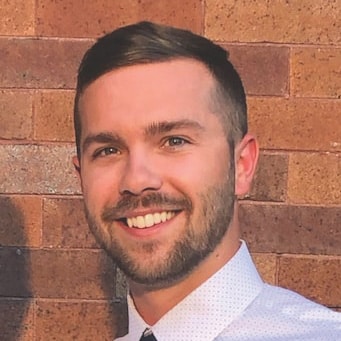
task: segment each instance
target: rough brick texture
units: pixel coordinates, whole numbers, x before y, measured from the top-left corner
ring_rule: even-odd
[[[42,198],[35,196],[6,196],[0,195],[0,214],[1,218],[0,233],[0,246],[24,246],[39,247],[41,244],[41,235],[42,203]]]
[[[21,39],[16,37],[10,38],[0,37],[0,68],[2,71],[0,75],[0,87],[5,88],[43,88],[47,89],[52,88],[65,89],[69,89],[74,87],[78,65],[82,55],[89,46],[89,41],[82,41],[43,39],[38,40],[33,38]]]
[[[332,151],[341,152],[340,133],[340,129],[336,124],[340,118],[341,106],[341,101],[339,100],[301,98],[259,97],[253,97],[248,100],[249,112],[249,119],[250,129],[255,132],[259,140],[261,148],[272,149],[315,151]]]
[[[316,301],[327,304],[331,306],[339,307],[341,303],[341,274],[340,270],[341,262],[340,258],[328,257],[302,257],[284,256],[280,258],[279,275],[279,285],[290,288]],[[306,276],[301,276],[303,272]]]
[[[17,300],[10,299],[6,299],[0,298],[0,333],[2,340],[10,340],[30,341],[35,340],[35,330],[34,319],[35,315],[34,310],[34,306],[30,300],[16,299]]]
[[[341,204],[341,193],[340,189],[341,179],[341,153],[334,154],[328,153],[319,154],[315,153],[293,153],[290,155],[289,162],[288,197],[291,202],[300,203],[298,204],[305,203],[317,204],[321,202],[328,204]]]
[[[278,1],[214,0],[116,0],[83,1],[79,0],[40,1],[0,0],[0,282],[0,339],[28,341],[43,340],[112,340],[115,335],[123,335],[127,327],[125,295],[127,290],[123,275],[100,248],[86,224],[79,182],[70,159],[75,153],[72,119],[74,90],[77,70],[82,55],[98,36],[122,25],[142,20],[151,20],[184,28],[203,34],[229,50],[229,57],[241,75],[246,89],[249,113],[249,129],[258,137],[261,152],[255,180],[251,192],[242,199],[239,212],[243,238],[247,240],[260,273],[267,282],[290,288],[341,312],[340,264],[341,260],[341,131],[340,119],[341,101],[341,8],[339,1],[309,0]]]
[[[75,147],[68,145],[12,145],[6,144],[0,146],[0,168],[2,171],[0,174],[0,191],[4,193],[54,194],[70,194],[79,193],[80,190],[78,180],[72,165],[72,157],[75,153]]]
[[[66,302],[50,301],[40,300],[37,304],[37,330],[35,340],[43,341],[46,340],[66,341],[77,340],[94,340],[98,339],[100,334],[100,340],[107,341],[112,341],[115,335],[119,334],[123,335],[126,330],[125,305],[106,302],[104,301]]]
[[[286,198],[286,188],[288,169],[288,159],[287,155],[283,154],[268,154],[262,153],[260,155],[256,174],[254,179],[252,188],[248,198],[260,201],[265,201],[284,202]]]
[[[231,0],[205,0],[206,7],[205,26],[207,36],[212,39],[222,41],[245,42],[266,42],[289,43],[332,44],[340,44],[341,40],[339,29],[341,25],[339,1],[310,0],[290,1],[280,0],[275,3],[271,1],[255,1],[241,0],[237,1]]]
[[[32,137],[33,125],[33,114],[32,110],[33,104],[32,94],[30,92],[1,90],[0,93],[0,139],[14,139],[18,140],[20,139],[24,140]]]
[[[18,1],[0,0],[0,16],[2,20],[0,22],[0,35],[33,35],[35,31],[35,0]]]
[[[73,248],[98,248],[97,244],[86,223],[82,200],[80,199],[54,198],[46,198],[45,197],[43,207],[42,243],[44,247]]]
[[[115,1],[107,0],[94,1],[70,0],[56,1],[54,2],[43,0],[37,5],[37,34],[41,36],[74,37],[95,37],[120,26],[143,20],[151,20],[166,24],[189,29],[198,33],[202,32],[202,0],[171,1],[165,0],[154,1],[148,0],[119,0]]]
[[[292,53],[291,68],[292,66],[292,79],[291,77],[292,91],[294,96],[307,97],[312,97],[341,98],[341,67],[340,63],[341,55],[341,50],[338,48],[320,48],[307,47],[303,48],[293,48]]]
[[[287,95],[289,90],[289,49],[286,47],[250,45],[242,45],[220,44],[229,51],[229,58],[242,77],[245,88],[248,95],[258,95],[281,96]]]
[[[341,235],[340,223],[341,215],[340,207],[310,206],[302,206],[283,204],[260,203],[256,204],[250,203],[243,203],[240,208],[240,219],[244,236],[253,251],[258,252],[286,253],[291,254],[340,255]]]
[[[74,141],[73,122],[73,113],[74,91],[57,91],[53,90],[51,91],[44,91],[35,93],[34,100],[35,115],[34,134],[34,139],[40,141]]]

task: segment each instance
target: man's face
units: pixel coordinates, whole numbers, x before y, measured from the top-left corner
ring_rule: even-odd
[[[214,250],[225,234],[233,215],[234,189],[234,172],[230,158],[226,135],[217,114],[213,114],[209,96],[215,84],[208,71],[201,63],[191,60],[179,60],[125,67],[105,74],[88,86],[81,97],[79,103],[82,123],[80,172],[88,222],[95,236],[130,279],[138,283],[159,286],[167,285],[185,276]]]

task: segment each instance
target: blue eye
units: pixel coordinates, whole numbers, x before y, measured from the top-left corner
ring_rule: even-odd
[[[117,148],[111,147],[107,147],[96,151],[94,154],[94,158],[99,157],[104,157],[115,154],[119,154],[119,150]]]
[[[171,137],[169,138],[168,138],[165,144],[166,146],[170,147],[174,147],[181,146],[187,143],[188,141],[183,138],[179,137]]]

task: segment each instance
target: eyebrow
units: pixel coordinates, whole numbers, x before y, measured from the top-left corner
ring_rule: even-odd
[[[156,122],[152,123],[145,128],[144,133],[147,136],[154,136],[158,134],[166,133],[172,131],[176,129],[181,129],[186,128],[193,129],[199,131],[203,131],[205,128],[201,124],[196,121],[184,119],[185,120]],[[117,143],[125,145],[124,140],[118,135],[114,133],[110,132],[103,132],[96,134],[91,134],[87,136],[82,144],[83,153],[88,149],[91,144],[96,143],[102,144]]]
[[[96,143],[104,144],[105,143],[117,143],[124,144],[124,143],[123,139],[116,134],[109,132],[102,132],[98,134],[91,134],[86,137],[82,145],[83,151],[84,152],[88,149],[91,144]]]
[[[154,136],[158,134],[166,133],[177,129],[182,129],[186,128],[193,129],[198,131],[202,131],[206,129],[202,126],[199,122],[191,120],[185,119],[184,120],[174,121],[170,121],[156,122],[152,123],[146,127],[145,131],[145,135],[148,136]]]

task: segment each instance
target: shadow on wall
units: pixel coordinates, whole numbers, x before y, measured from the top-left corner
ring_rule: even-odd
[[[26,333],[30,333],[30,321],[32,318],[29,313],[32,294],[30,288],[30,278],[29,274],[30,256],[29,250],[25,248],[27,238],[24,232],[25,230],[23,214],[20,210],[12,201],[9,197],[0,197],[0,330],[1,340],[12,341],[21,339]]]
[[[71,206],[69,200],[64,202],[68,203],[67,207],[60,207],[60,212],[69,219],[63,221],[62,226],[63,234],[69,241],[68,246],[73,248],[80,244],[83,249],[84,253],[95,251],[94,255],[99,256],[95,271],[96,277],[94,280],[96,282],[94,295],[89,301],[87,305],[88,309],[84,316],[87,322],[87,327],[82,323],[75,327],[76,330],[74,335],[78,335],[76,340],[80,340],[79,335],[84,336],[84,340],[89,337],[94,339],[101,335],[101,340],[112,340],[127,333],[127,307],[126,300],[127,288],[124,275],[117,269],[116,265],[112,259],[100,246],[91,232],[85,217],[83,200],[73,200]],[[88,274],[86,265],[84,271],[85,273],[84,278],[87,280],[94,274],[91,270]],[[75,237],[75,232],[80,238]],[[91,303],[92,298],[96,300]],[[71,236],[69,239],[65,236]]]
[[[101,279],[102,279],[101,283],[104,294],[107,298],[108,306],[108,310],[109,316],[114,317],[114,321],[110,325],[111,330],[112,334],[115,338],[120,337],[126,334],[128,329],[127,302],[126,304],[127,286],[125,278],[122,272],[118,269],[109,256],[105,254],[105,257],[102,261],[101,267],[102,275]],[[111,275],[114,267],[114,282]],[[112,320],[112,318],[109,318],[108,321]]]

